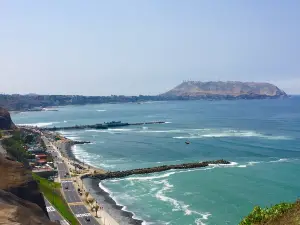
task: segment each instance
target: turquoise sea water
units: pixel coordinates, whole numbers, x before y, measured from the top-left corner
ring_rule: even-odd
[[[230,166],[211,166],[206,168],[185,170],[173,170],[165,172],[105,181],[101,184],[120,205],[124,205],[126,210],[134,212],[136,217],[144,220],[148,224],[158,224],[187,225],[192,224],[221,225],[226,224],[235,225],[257,205],[266,206],[283,201],[293,201],[300,196],[300,98],[295,97],[290,99],[280,100],[220,101],[187,101],[153,102],[141,104],[113,104],[60,107],[58,112],[29,112],[12,115],[16,124],[28,124],[42,126],[65,126],[79,124],[92,124],[116,120],[120,120],[124,122],[139,122],[161,120],[170,122],[166,124],[139,126],[133,126],[116,129],[102,130],[86,130],[62,132],[66,136],[74,139],[92,141],[92,144],[77,146],[73,149],[76,157],[95,166],[104,168],[108,170],[117,170],[189,162],[219,159],[223,158],[232,162]],[[190,145],[185,144],[186,139],[190,141]]]

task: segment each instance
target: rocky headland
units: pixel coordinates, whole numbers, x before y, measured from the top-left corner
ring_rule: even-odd
[[[225,82],[221,81],[214,82],[214,81],[209,82],[193,81],[185,81],[171,90],[161,95],[165,97],[178,97],[194,99],[253,99],[272,98],[287,97],[286,93],[273,84],[267,83],[249,82],[229,81]]]
[[[14,161],[0,154],[0,175],[1,179],[0,186],[0,224],[9,224],[20,225],[18,224],[35,225],[42,224],[49,225],[56,224],[51,222],[47,216],[47,213],[45,204],[44,199],[38,188],[38,184],[33,179],[30,172],[22,163]]]
[[[0,107],[0,129],[4,130],[8,130],[15,129],[16,127],[12,121],[11,118],[10,113],[4,108]]]

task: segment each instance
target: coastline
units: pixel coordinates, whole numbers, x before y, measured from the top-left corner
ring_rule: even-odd
[[[124,206],[118,205],[114,199],[110,196],[111,195],[99,186],[100,182],[100,179],[96,178],[84,178],[83,181],[84,185],[90,193],[96,200],[100,205],[104,207],[105,211],[109,214],[121,225],[142,225],[144,221],[134,218],[135,214],[129,211],[123,210]],[[100,214],[101,216],[101,211]]]
[[[89,190],[91,196],[103,207],[105,211],[121,225],[140,225],[144,224],[144,221],[139,219],[134,218],[135,214],[129,211],[123,210],[124,206],[118,204],[110,195],[110,194],[100,187],[101,180],[97,178],[83,178],[82,181],[84,185],[86,190]],[[83,162],[76,158],[71,147],[75,145],[72,140],[68,139],[66,140],[68,141],[60,142],[59,147],[61,152],[67,157],[72,160],[82,164]],[[87,165],[91,168],[105,172],[103,169],[94,167],[86,163],[84,164]],[[101,215],[101,210],[99,210],[99,214]]]

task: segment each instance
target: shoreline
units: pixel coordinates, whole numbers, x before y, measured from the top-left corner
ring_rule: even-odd
[[[97,178],[91,178],[87,177],[82,179],[84,185],[86,190],[89,190],[91,196],[102,206],[103,206],[105,211],[121,225],[143,225],[144,221],[139,219],[133,218],[135,216],[134,212],[127,211],[122,209],[127,206],[119,205],[110,195],[110,194],[100,187],[101,180]],[[83,162],[76,158],[73,152],[72,146],[76,146],[72,140],[68,139],[68,141],[60,143],[60,151],[68,157],[68,158],[81,164],[83,164]],[[99,171],[100,170],[104,172],[106,170],[100,169],[102,168],[97,168],[86,163],[84,164],[89,166],[89,167]],[[101,210],[99,210],[99,214],[102,214]]]
[[[117,203],[110,195],[110,194],[100,187],[101,180],[97,178],[85,178],[84,177],[83,182],[85,186],[90,193],[96,200],[100,205],[104,207],[105,211],[109,214],[121,225],[143,225],[145,221],[135,218],[135,213],[128,211],[122,209],[126,206],[117,204]],[[100,214],[101,216],[101,212],[100,210]]]

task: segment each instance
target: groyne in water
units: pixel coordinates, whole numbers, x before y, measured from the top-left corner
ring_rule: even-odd
[[[163,124],[167,122],[161,121],[144,122],[134,123],[123,123],[119,121],[117,122],[113,121],[108,123],[89,125],[79,125],[64,127],[58,127],[44,128],[40,128],[40,130],[49,131],[63,130],[67,130],[86,129],[104,129],[120,127],[129,126],[140,125],[159,124]]]
[[[210,161],[198,162],[190,163],[186,163],[175,165],[166,165],[154,167],[146,168],[135,169],[123,171],[105,172],[107,173],[100,174],[86,175],[82,176],[82,179],[88,177],[95,177],[100,179],[100,180],[117,178],[121,178],[126,177],[132,175],[137,175],[153,173],[165,171],[173,169],[184,169],[197,168],[206,167],[212,164],[230,164],[230,162],[222,159],[218,160]]]

